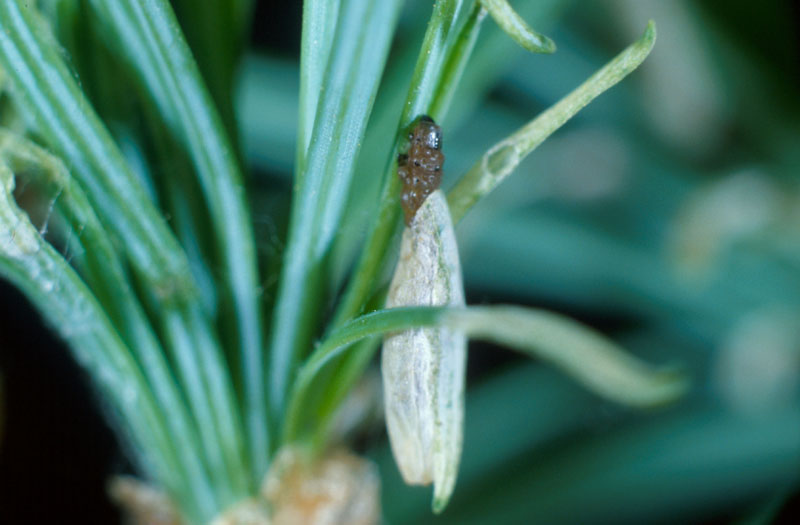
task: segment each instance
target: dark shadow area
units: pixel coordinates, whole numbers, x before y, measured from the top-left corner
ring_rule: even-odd
[[[7,282],[0,280],[0,318],[6,320],[0,336],[0,369],[3,375],[2,412],[4,417],[0,439],[0,524],[46,524],[64,523],[107,524],[119,522],[119,514],[106,496],[105,485],[109,476],[124,469],[125,462],[111,431],[105,422],[96,399],[83,372],[78,367],[65,346],[43,322],[24,297]]]

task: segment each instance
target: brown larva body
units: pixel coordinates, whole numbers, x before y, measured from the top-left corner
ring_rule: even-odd
[[[444,162],[444,156],[441,150],[442,139],[441,134],[441,129],[429,116],[421,116],[409,135],[410,144],[407,154],[401,154],[398,159],[398,174],[403,184],[401,203],[404,212],[406,225],[410,224],[417,211],[428,196],[440,186],[442,175],[442,166]]]

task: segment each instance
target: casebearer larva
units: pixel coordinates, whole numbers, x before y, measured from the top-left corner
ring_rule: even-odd
[[[445,328],[419,328],[389,335],[384,340],[382,362],[387,427],[394,456],[404,480],[410,484],[434,484],[434,511],[443,510],[454,488],[462,446],[466,352],[466,337]],[[398,173],[403,182],[402,204],[407,224],[402,236],[400,256],[389,291],[386,307],[417,306],[461,306],[465,304],[462,280],[454,229],[445,197],[439,188],[444,158],[441,152],[441,130],[430,118],[422,116],[409,136],[410,143],[408,154],[400,156]]]

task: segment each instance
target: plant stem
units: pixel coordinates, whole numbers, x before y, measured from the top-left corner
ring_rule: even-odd
[[[501,183],[516,167],[521,161],[550,135],[595,98],[620,81],[639,66],[649,54],[655,42],[656,35],[655,24],[650,21],[642,37],[624,50],[572,92],[522,128],[489,149],[448,194],[448,201],[454,222],[458,222],[475,203]]]
[[[405,139],[405,131],[409,123],[422,112],[439,118],[445,113],[477,38],[484,13],[477,2],[451,2],[436,3],[419,53],[401,117],[396,129],[396,137],[384,170],[383,187],[376,217],[352,276],[328,329],[329,333],[364,310],[364,306],[378,284],[377,278],[391,256],[389,245],[401,221],[398,202],[400,183],[396,173],[395,159],[398,149]],[[366,366],[377,347],[373,344],[365,343],[359,346],[360,351],[348,354],[337,361],[335,372],[319,377],[314,389],[322,392],[313,398],[322,404],[309,410],[316,424],[311,441],[317,447],[321,446],[330,420],[338,406]],[[471,4],[469,11],[464,10]]]
[[[422,307],[417,308],[396,308],[367,314],[345,323],[338,329],[334,330],[314,351],[298,372],[297,379],[294,384],[285,424],[285,440],[291,442],[300,437],[301,423],[305,418],[303,414],[310,409],[306,400],[313,383],[325,366],[355,343],[364,338],[388,332],[399,331],[413,327],[435,325],[446,308]]]
[[[56,328],[69,345],[78,361],[100,385],[119,417],[124,421],[142,465],[174,495],[193,519],[207,519],[214,509],[213,499],[207,500],[183,468],[165,426],[166,415],[161,411],[129,350],[119,337],[101,307],[80,278],[59,254],[46,242],[13,200],[14,178],[5,164],[0,164],[0,272],[18,286]]]
[[[549,38],[531,29],[524,20],[509,4],[507,0],[480,0],[480,2],[506,34],[526,50],[537,53],[552,53],[556,51],[556,44]]]
[[[461,308],[431,307],[390,308],[366,314],[346,323],[329,335],[316,349],[299,371],[287,417],[286,433],[289,438],[296,437],[307,407],[305,401],[316,378],[331,361],[349,350],[353,344],[365,338],[419,327],[436,326],[446,327],[462,333],[466,336],[502,344],[529,355],[551,363],[596,393],[623,404],[646,407],[673,401],[685,392],[687,385],[685,377],[675,368],[654,369],[630,355],[604,336],[564,316],[536,309],[502,305],[498,306]]]
[[[336,29],[314,121],[311,141],[302,173],[297,173],[288,238],[273,320],[270,354],[270,393],[271,411],[276,423],[281,420],[286,407],[286,397],[299,360],[310,349],[322,300],[323,270],[340,222],[358,152],[387,55],[400,5],[400,0],[377,2],[366,0],[343,0],[340,9],[340,24]]]
[[[18,101],[48,144],[68,162],[101,221],[107,221],[127,252],[134,267],[142,276],[156,310],[163,309],[165,317],[173,314],[183,323],[193,323],[181,329],[202,338],[204,342],[216,340],[208,320],[198,321],[199,311],[197,295],[185,254],[97,116],[92,110],[58,52],[27,3],[23,8],[18,0],[0,3],[0,64],[11,77]],[[213,399],[214,403],[192,406],[192,411],[215,410],[214,422],[222,428],[220,435],[234,440],[217,445],[231,456],[240,449],[237,425],[229,425],[228,417],[237,412],[228,375],[219,350],[207,344],[195,347],[202,359],[203,373],[219,390]],[[214,352],[216,356],[206,356],[201,352]]]
[[[470,58],[480,33],[481,26],[486,14],[486,12],[477,1],[472,7],[472,11],[464,24],[460,29],[449,52],[446,60],[443,65],[441,78],[438,87],[435,91],[431,106],[430,113],[443,117],[447,114],[450,104],[465,70],[466,65]]]
[[[210,467],[216,490],[228,488],[223,482],[225,477],[216,475],[213,465],[205,463],[198,440],[197,429],[189,417],[187,409],[174,381],[162,348],[149,323],[142,308],[131,287],[130,281],[108,237],[82,191],[74,182],[61,161],[27,140],[0,129],[0,161],[4,158],[15,171],[23,170],[35,177],[41,185],[49,187],[58,197],[58,206],[63,209],[74,231],[80,231],[78,238],[85,250],[88,268],[87,276],[95,294],[108,299],[101,303],[136,356],[153,391],[155,399],[164,412],[163,418],[189,484],[200,500],[207,503],[205,511],[212,512],[219,508],[205,470]]]
[[[383,267],[390,251],[389,245],[399,224],[400,211],[399,202],[400,181],[396,174],[396,157],[399,145],[405,140],[405,129],[419,114],[429,114],[437,120],[442,115],[431,111],[434,101],[438,101],[435,110],[444,111],[451,95],[443,94],[443,90],[454,91],[458,80],[453,77],[454,72],[463,69],[460,65],[468,56],[475,38],[471,33],[479,31],[479,9],[473,8],[470,19],[475,22],[465,24],[469,29],[466,36],[456,35],[455,45],[448,46],[449,37],[459,21],[459,14],[468,2],[453,0],[442,0],[436,4],[423,41],[396,134],[395,147],[390,154],[384,174],[384,183],[376,216],[349,283],[329,328],[335,328],[359,314],[376,285],[376,279]]]
[[[303,22],[301,38],[299,105],[295,172],[297,177],[301,177],[305,171],[305,162],[322,87],[323,76],[327,67],[331,47],[339,15],[340,0],[306,0],[303,4]]]
[[[172,2],[173,7],[182,23],[182,27],[209,91],[219,111],[228,134],[236,144],[236,126],[233,107],[233,95],[236,71],[249,31],[248,27],[252,8],[250,1],[232,0],[204,0],[200,2],[189,0],[177,0]]]
[[[54,150],[68,161],[76,178],[103,220],[108,221],[115,235],[119,237],[133,264],[146,279],[160,299],[167,301],[192,298],[195,292],[188,272],[188,264],[181,249],[162,217],[130,170],[108,132],[91,108],[49,37],[42,30],[28,2],[22,8],[20,0],[0,1],[0,64],[13,86],[13,94],[34,127]]]
[[[161,0],[118,0],[92,0],[93,4],[114,35],[122,45],[120,49],[130,61],[147,87],[177,138],[185,145],[191,154],[207,204],[216,239],[217,254],[222,264],[225,284],[222,309],[225,325],[229,330],[232,347],[239,349],[241,370],[244,386],[244,418],[247,430],[253,481],[260,478],[267,468],[269,442],[265,385],[265,369],[261,328],[262,322],[258,275],[252,227],[241,174],[223,126],[204,85],[169,4]],[[235,405],[231,408],[236,418],[241,417]]]

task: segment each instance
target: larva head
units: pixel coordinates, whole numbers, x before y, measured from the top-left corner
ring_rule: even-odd
[[[408,153],[398,156],[398,172],[403,184],[401,199],[401,205],[404,211],[406,225],[410,224],[420,206],[431,193],[440,187],[444,157],[441,151],[442,143],[442,136],[441,129],[430,117],[423,115],[416,120],[408,136],[409,144]]]
[[[432,149],[437,150],[441,150],[441,128],[436,124],[432,118],[426,115],[422,115],[418,119],[410,135],[410,140],[417,143],[422,144],[426,147]]]

